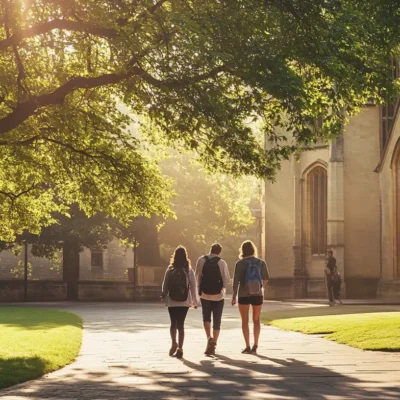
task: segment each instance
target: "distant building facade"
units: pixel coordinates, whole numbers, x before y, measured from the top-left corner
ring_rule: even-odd
[[[100,248],[94,249],[85,248],[79,255],[80,260],[79,280],[127,280],[127,272],[128,268],[133,268],[133,252],[131,248],[126,248],[121,246],[118,240],[112,240],[105,249]],[[61,253],[59,262],[53,262],[44,258],[38,258],[33,256],[30,252],[31,246],[28,246],[28,261],[31,266],[29,279],[34,280],[63,280]],[[23,267],[24,254],[22,249],[22,253],[17,256],[10,251],[4,251],[0,253],[0,280],[21,278],[21,266]]]
[[[366,106],[359,115],[352,117],[343,134],[330,143],[317,144],[314,151],[305,151],[297,161],[294,157],[289,161],[283,162],[275,183],[266,182],[263,201],[263,231],[264,255],[268,263],[272,279],[268,288],[268,298],[308,298],[325,296],[324,273],[326,250],[330,247],[334,252],[339,269],[344,279],[344,290],[347,298],[372,298],[377,297],[390,300],[400,300],[400,122],[398,116],[398,103],[382,107],[374,105]]]

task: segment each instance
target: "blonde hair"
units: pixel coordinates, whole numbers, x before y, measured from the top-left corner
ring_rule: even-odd
[[[255,244],[250,240],[247,240],[243,242],[239,250],[239,258],[243,258],[251,256],[257,257],[257,248]]]

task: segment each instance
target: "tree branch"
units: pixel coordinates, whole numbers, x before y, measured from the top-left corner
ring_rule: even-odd
[[[8,132],[18,126],[34,114],[39,109],[50,105],[61,104],[67,95],[78,89],[89,89],[113,84],[117,84],[126,79],[135,76],[139,77],[148,83],[158,88],[163,88],[178,89],[210,78],[225,70],[224,66],[220,66],[206,73],[178,80],[169,79],[162,81],[155,78],[139,67],[133,67],[127,72],[106,74],[95,77],[77,77],[73,78],[52,92],[44,95],[34,97],[24,102],[18,103],[12,112],[0,120],[0,135]]]
[[[33,143],[41,137],[39,136],[34,136],[30,138],[22,141],[16,141],[16,142],[4,140],[0,140],[0,146],[10,146],[14,145],[23,146],[27,146]]]
[[[0,41],[0,51],[12,46],[18,45],[22,40],[52,31],[53,30],[66,30],[89,33],[96,36],[110,38],[116,37],[118,35],[117,31],[86,22],[81,22],[64,19],[56,19],[31,27],[14,34],[7,38]]]
[[[11,200],[12,204],[18,198],[28,193],[34,189],[38,186],[36,183],[33,183],[30,188],[27,189],[17,194],[16,194],[9,192],[1,191],[0,189],[0,194],[1,194],[7,197]]]
[[[44,140],[58,145],[63,147],[67,148],[73,152],[77,153],[89,158],[95,159],[100,157],[90,153],[85,150],[81,149],[79,149],[68,143],[65,143],[61,141],[47,137],[43,137]]]
[[[148,9],[148,11],[152,14],[153,14],[161,7],[163,7],[161,6],[169,0],[159,0],[158,2],[153,5],[153,6]]]
[[[33,97],[30,100],[17,104],[13,111],[0,120],[0,134],[5,133],[15,128],[35,113],[38,109],[49,105],[60,104],[64,99],[66,95],[80,88],[93,88],[110,84],[119,83],[122,79],[126,78],[126,74],[106,74],[98,77],[87,78],[83,77],[79,77],[73,78],[66,83],[50,93],[39,96]]]

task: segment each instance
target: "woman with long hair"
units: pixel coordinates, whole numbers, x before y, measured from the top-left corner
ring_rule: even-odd
[[[171,323],[170,328],[170,332],[172,343],[169,353],[170,357],[175,355],[179,359],[183,357],[184,329],[184,324],[189,307],[197,308],[200,304],[200,300],[197,291],[197,285],[194,271],[192,270],[186,249],[182,246],[178,246],[175,251],[165,275],[162,288],[161,302],[166,298]],[[177,331],[178,333],[178,343],[177,340]]]
[[[236,304],[238,295],[238,305],[242,323],[242,330],[246,346],[242,353],[247,354],[256,354],[258,345],[261,327],[260,319],[260,315],[264,298],[264,289],[269,279],[269,274],[267,266],[264,260],[257,258],[257,249],[253,242],[249,240],[242,243],[239,256],[240,260],[236,263],[234,275],[233,289],[232,306]],[[252,313],[254,328],[254,345],[250,348],[249,317],[250,304],[252,307]]]

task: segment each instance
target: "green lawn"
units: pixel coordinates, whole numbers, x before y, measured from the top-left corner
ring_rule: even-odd
[[[59,369],[75,359],[80,349],[82,337],[82,321],[80,317],[72,313],[57,310],[28,308],[0,307],[0,389],[9,386],[39,377],[46,373]]]
[[[272,325],[282,329],[300,332],[307,334],[324,334],[326,338],[344,344],[365,350],[388,351],[400,351],[400,309],[395,307],[385,306],[340,306],[336,307],[320,307],[288,310],[277,312],[265,312],[262,317],[264,323]]]

